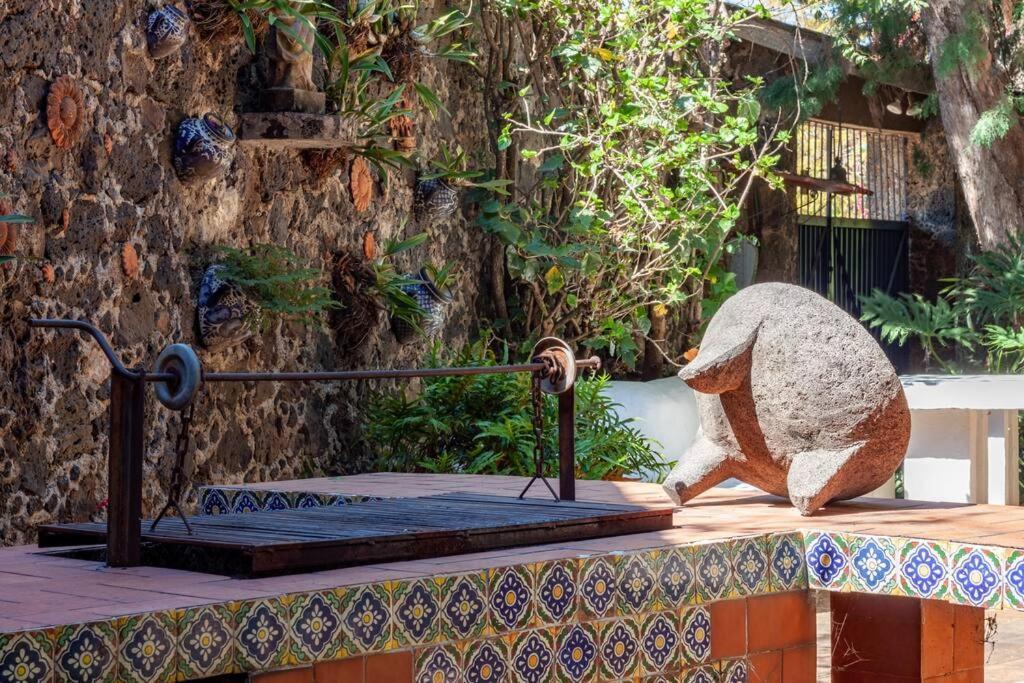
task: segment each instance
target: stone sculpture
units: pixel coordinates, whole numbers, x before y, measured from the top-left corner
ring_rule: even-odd
[[[678,375],[696,391],[701,424],[697,439],[669,475],[664,487],[677,502],[685,502],[732,476],[778,496],[788,497],[804,516],[830,502],[864,495],[885,483],[905,456],[910,434],[910,411],[896,372],[874,339],[858,322],[829,301],[804,288],[778,282],[749,286],[727,301],[712,318],[697,356]]]
[[[326,99],[324,94],[318,91],[313,79],[313,50],[315,42],[315,31],[310,21],[293,14],[278,14],[266,40],[266,51],[268,59],[268,86],[264,93],[267,106],[271,111],[289,111],[322,114],[326,109]],[[298,12],[304,3],[292,1],[288,4]]]

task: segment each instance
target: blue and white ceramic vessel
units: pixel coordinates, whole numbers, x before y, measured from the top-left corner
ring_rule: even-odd
[[[205,347],[214,350],[242,343],[253,335],[253,330],[258,328],[261,322],[261,313],[258,307],[236,287],[222,279],[223,265],[214,264],[208,267],[204,273],[200,286],[197,304],[197,313],[200,341]]]
[[[150,13],[148,17],[146,34],[148,50],[153,59],[162,59],[178,51],[187,40],[190,22],[186,14],[173,5],[167,5]]]
[[[215,114],[207,113],[201,118],[186,118],[179,125],[173,148],[173,165],[180,180],[184,183],[202,182],[220,175],[227,170],[231,161],[230,152],[236,138],[230,127]]]
[[[433,282],[425,268],[420,270],[419,274],[408,274],[404,277],[413,282],[402,287],[403,291],[414,299],[426,315],[422,322],[422,330],[427,337],[434,338],[442,331],[453,296],[449,289],[439,287]],[[408,343],[415,338],[417,331],[415,327],[406,321],[396,317],[392,317],[391,322],[392,329],[397,341],[402,344]]]

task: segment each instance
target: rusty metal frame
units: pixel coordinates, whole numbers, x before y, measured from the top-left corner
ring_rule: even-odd
[[[146,383],[175,382],[179,377],[174,373],[160,373],[125,367],[102,332],[88,321],[32,318],[28,321],[29,327],[78,330],[90,336],[102,349],[111,367],[111,386],[108,464],[107,565],[114,567],[138,566],[141,561],[141,539],[143,464],[145,455]],[[535,362],[492,366],[305,372],[203,372],[202,384],[222,382],[301,382],[394,379],[522,373],[542,374],[549,370],[549,363]],[[558,396],[559,500],[575,501],[575,407],[574,390],[570,383],[569,388]],[[576,369],[598,370],[602,364],[597,357],[576,360]]]

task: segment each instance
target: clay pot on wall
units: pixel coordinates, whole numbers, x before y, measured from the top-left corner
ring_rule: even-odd
[[[416,281],[402,287],[403,291],[415,300],[426,315],[421,322],[424,334],[429,337],[434,338],[442,331],[453,297],[452,293],[449,288],[438,287],[432,280],[427,270],[423,267],[418,274],[407,274],[406,279]],[[406,344],[412,341],[416,336],[417,330],[406,321],[396,317],[391,317],[391,327],[397,341],[401,344]]]
[[[233,132],[219,116],[208,112],[201,118],[186,118],[180,124],[174,141],[173,164],[180,181],[189,184],[204,181],[225,173],[230,164],[230,151],[236,139]]]
[[[436,220],[449,217],[455,213],[459,206],[459,190],[445,179],[436,179],[418,180],[416,186],[414,194],[414,207],[415,215],[418,220]]]
[[[239,344],[253,336],[253,330],[259,327],[263,315],[257,305],[236,287],[221,278],[223,266],[215,264],[208,267],[204,273],[201,283],[197,303],[197,313],[200,341],[207,348],[215,350]]]
[[[164,58],[178,51],[187,40],[190,22],[186,14],[173,5],[168,5],[150,13],[148,17],[146,35],[148,49],[151,57],[156,60]]]

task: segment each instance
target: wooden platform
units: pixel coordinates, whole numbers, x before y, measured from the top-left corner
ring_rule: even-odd
[[[189,536],[180,518],[164,519],[153,533],[149,521],[143,521],[144,564],[187,568],[197,571],[251,577],[293,573],[349,566],[454,555],[504,548],[589,539],[671,529],[673,508],[614,504],[601,502],[559,502],[534,498],[523,499],[467,493],[450,493],[418,498],[398,498],[342,506],[189,517],[194,533]],[[77,523],[39,527],[39,547],[73,546],[102,543],[107,533],[104,523]],[[78,555],[95,557],[96,548]]]

